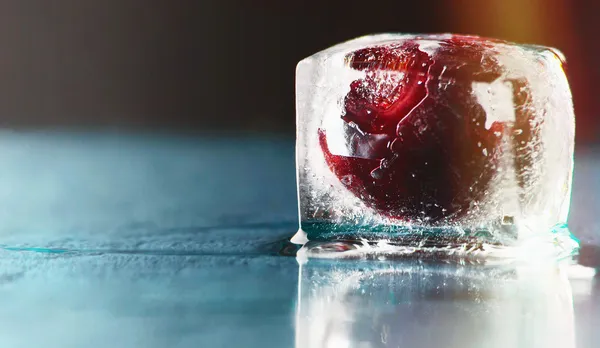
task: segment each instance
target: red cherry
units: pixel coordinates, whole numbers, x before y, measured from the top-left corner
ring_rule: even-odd
[[[495,122],[489,129],[485,129],[486,113],[472,93],[472,82],[491,82],[500,76],[500,68],[494,59],[485,52],[491,42],[475,37],[455,36],[450,39],[441,40],[434,56],[420,50],[418,40],[361,49],[348,55],[347,61],[349,68],[365,71],[365,78],[351,83],[349,92],[344,99],[344,114],[340,115],[347,125],[346,138],[359,156],[348,157],[332,154],[327,144],[327,133],[319,129],[320,143],[326,162],[332,171],[347,189],[380,214],[405,221],[425,221],[432,224],[451,222],[465,215],[471,205],[483,199],[496,171],[497,150],[503,125]]]
[[[355,81],[350,85],[351,89],[345,99],[345,114],[342,118],[346,121],[354,123],[364,132],[375,134],[385,134],[394,133],[398,122],[397,115],[405,115],[420,102],[425,98],[426,92],[425,84],[427,76],[427,71],[431,64],[431,60],[427,54],[418,50],[418,46],[412,42],[408,42],[401,45],[393,45],[389,47],[380,47],[368,48],[357,51],[348,57],[348,64],[351,68],[367,72],[365,79]]]

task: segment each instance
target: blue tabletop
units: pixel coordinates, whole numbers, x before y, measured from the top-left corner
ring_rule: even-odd
[[[578,149],[570,227],[586,245],[585,266],[562,268],[557,271],[485,268],[475,265],[442,265],[411,261],[367,264],[321,261],[297,262],[287,240],[298,228],[292,139],[244,136],[204,137],[104,133],[5,132],[0,135],[0,336],[0,347],[323,347],[327,346],[370,347],[428,347],[439,345],[469,347],[487,346],[485,333],[520,347],[536,347],[551,339],[546,331],[557,332],[567,338],[550,340],[559,346],[598,347],[600,320],[600,285],[594,276],[600,242],[600,225],[595,217],[600,211],[600,158],[593,148]]]

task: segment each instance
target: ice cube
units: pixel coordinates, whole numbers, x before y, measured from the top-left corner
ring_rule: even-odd
[[[327,49],[303,60],[297,65],[296,84],[297,126],[297,164],[300,222],[300,231],[295,240],[390,240],[403,245],[422,245],[424,240],[435,246],[459,246],[474,242],[512,245],[524,239],[551,235],[554,227],[566,224],[570,200],[574,139],[574,116],[570,91],[564,72],[562,55],[554,49],[461,35],[417,35],[383,34],[359,38]]]

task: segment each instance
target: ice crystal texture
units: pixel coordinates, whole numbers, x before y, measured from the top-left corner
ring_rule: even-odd
[[[359,38],[327,49],[303,60],[297,65],[296,82],[297,126],[297,161],[301,230],[311,239],[352,238],[380,239],[384,237],[411,236],[413,243],[426,231],[437,231],[435,239],[447,236],[483,236],[494,243],[509,244],[515,240],[552,231],[555,226],[566,223],[570,200],[574,137],[574,117],[570,91],[563,69],[564,59],[557,50],[539,46],[522,45],[470,36],[381,34]]]

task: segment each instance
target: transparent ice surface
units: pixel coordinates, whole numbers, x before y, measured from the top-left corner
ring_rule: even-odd
[[[574,114],[569,86],[563,70],[564,58],[558,50],[539,46],[521,45],[467,36],[382,34],[363,37],[331,47],[301,61],[296,73],[297,131],[296,152],[301,229],[295,240],[365,239],[370,240],[393,239],[411,245],[443,236],[442,245],[476,240],[491,244],[510,245],[534,238],[549,236],[558,229],[565,231],[570,200],[574,139]]]

